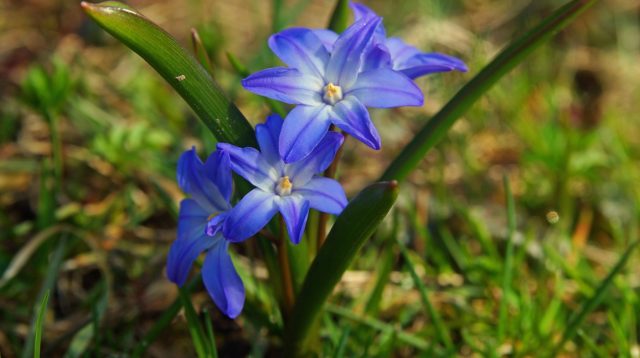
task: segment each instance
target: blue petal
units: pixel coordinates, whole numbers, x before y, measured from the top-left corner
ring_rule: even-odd
[[[327,51],[331,52],[333,49],[335,42],[337,39],[339,35],[333,31],[326,29],[313,29],[314,34],[316,35]]]
[[[259,189],[253,189],[230,211],[223,227],[223,231],[224,237],[233,242],[242,241],[254,235],[267,224],[276,212],[278,208],[274,201],[276,195],[274,194],[265,192]]]
[[[326,134],[330,124],[328,117],[330,109],[326,104],[321,106],[297,106],[286,117],[279,140],[279,150],[281,158],[287,163],[298,161],[310,154]]]
[[[363,4],[357,3],[350,1],[349,3],[349,7],[350,7],[354,15],[354,20],[355,22],[359,21],[363,19],[367,19],[378,16],[375,12]]]
[[[255,186],[264,190],[269,191],[273,189],[273,185],[279,180],[280,176],[276,169],[263,157],[259,151],[254,148],[240,148],[227,143],[218,143],[217,148],[221,151],[228,153],[230,160],[232,170]]]
[[[312,152],[308,156],[301,160],[285,166],[285,174],[289,176],[292,182],[294,187],[305,185],[315,174],[319,174],[326,170],[333,161],[337,153],[345,138],[339,133],[330,131],[325,136]]]
[[[232,261],[228,253],[228,242],[222,240],[213,249],[209,251],[205,259],[202,269],[202,275],[204,284],[209,294],[222,312],[230,318],[236,318],[241,312],[244,304],[245,296],[245,290],[241,279],[235,269]]]
[[[218,175],[225,176],[231,174],[224,172],[210,172],[201,161],[193,147],[192,149],[184,152],[181,156],[178,162],[177,175],[177,180],[180,187],[184,192],[192,196],[204,210],[210,213],[227,210],[230,206],[214,180]],[[224,178],[220,180],[224,183]],[[228,188],[221,188],[225,190]]]
[[[204,165],[204,171],[212,180],[222,195],[229,210],[230,207],[229,202],[233,189],[232,176],[230,164],[230,160],[228,154],[220,151],[214,151],[207,159]]]
[[[414,56],[404,63],[396,64],[398,70],[407,76],[412,79],[432,73],[455,71],[466,72],[468,69],[464,62],[457,58],[439,53],[421,53]]]
[[[183,285],[194,262],[201,252],[207,249],[215,242],[214,238],[206,236],[205,231],[208,215],[193,199],[186,199],[181,202],[180,209],[178,227],[178,239],[172,244],[167,257],[167,274],[170,280],[180,286]]]
[[[297,69],[303,73],[313,74],[318,77],[323,77],[325,72],[325,67],[330,57],[329,53],[323,45],[321,41],[316,35],[313,30],[305,28],[291,28],[273,35],[269,39],[269,46],[276,55],[291,68]]]
[[[283,216],[291,242],[294,244],[298,244],[302,237],[307,221],[309,209],[309,202],[301,196],[295,195],[291,195],[283,197],[276,201],[280,211]]]
[[[385,44],[387,48],[391,55],[392,60],[394,65],[394,69],[399,69],[402,64],[405,64],[408,60],[416,55],[422,53],[418,49],[413,46],[407,44],[399,38],[395,37],[391,37],[386,40]]]
[[[357,81],[348,93],[358,98],[358,100],[366,106],[378,108],[387,108],[403,106],[422,106],[424,98],[422,92],[408,77],[401,73],[388,68],[380,68],[378,69],[361,73],[358,77]]]
[[[370,147],[377,150],[381,148],[381,143],[379,135],[369,116],[367,109],[355,96],[348,96],[333,107],[333,114],[330,119],[334,124],[358,140]]]
[[[333,179],[322,177],[316,177],[307,182],[303,187],[294,189],[294,193],[301,195],[310,202],[310,207],[316,210],[336,215],[340,214],[346,206],[348,202],[344,191],[340,183]]]
[[[321,95],[324,84],[321,78],[308,74],[304,74],[296,69],[290,68],[278,67],[257,72],[242,80],[242,84],[247,90],[257,94],[290,104],[316,105],[322,103]]]
[[[341,86],[344,92],[350,87],[356,79],[361,67],[363,60],[363,56],[368,50],[368,48],[371,44],[376,28],[380,23],[381,19],[377,17],[376,18],[364,19],[353,24],[342,33],[336,41],[334,47],[332,54],[327,66],[325,78],[329,82]]]
[[[388,51],[385,46],[381,44],[376,44],[378,45],[372,46],[365,57],[361,72],[364,72],[380,68],[392,67],[391,57]]]
[[[270,164],[275,165],[281,162],[278,147],[280,134],[283,123],[283,119],[279,115],[275,114],[269,116],[264,124],[257,125],[255,129],[256,133],[256,136],[262,155]]]
[[[370,19],[378,17],[378,16],[373,10],[362,4],[356,3],[350,1],[349,5],[354,15],[354,23],[363,19]],[[379,25],[376,29],[376,38],[382,42],[383,42],[386,36],[386,32],[381,21]]]

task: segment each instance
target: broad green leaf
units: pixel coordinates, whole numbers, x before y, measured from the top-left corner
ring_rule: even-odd
[[[393,161],[382,175],[381,180],[404,180],[417,166],[426,153],[443,138],[455,122],[459,118],[486,92],[501,78],[518,64],[537,47],[565,27],[577,16],[596,2],[598,0],[574,0],[557,10],[533,29],[507,46],[494,60],[485,67],[450,100],[415,136],[412,140]]]
[[[234,104],[230,102],[223,92],[206,71],[173,37],[139,13],[123,4],[114,1],[110,1],[99,4],[81,3],[82,7],[87,14],[110,34],[137,53],[155,69],[184,99],[205,123],[218,140],[241,146],[256,146],[253,129]]]
[[[341,33],[348,27],[349,13],[349,1],[345,0],[338,0],[335,7],[329,22],[328,29],[329,29],[337,33]]]
[[[327,238],[310,267],[296,301],[290,321],[285,333],[286,353],[290,356],[299,356],[306,348],[309,333],[320,315],[324,304],[361,247],[372,234],[391,208],[397,198],[398,190],[396,181],[375,183],[366,188],[352,200],[337,219]]]

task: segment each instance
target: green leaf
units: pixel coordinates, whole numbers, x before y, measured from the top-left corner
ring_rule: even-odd
[[[99,4],[81,3],[82,7],[87,14],[110,34],[137,53],[155,69],[185,100],[204,122],[218,140],[241,146],[256,146],[254,134],[252,127],[234,104],[230,102],[223,92],[207,72],[173,37],[136,11],[118,2],[109,1]]]
[[[348,27],[349,15],[349,1],[345,0],[338,0],[335,7],[329,22],[328,29],[329,29],[337,33],[341,33]]]
[[[197,356],[201,358],[210,356],[209,352],[210,348],[206,342],[205,334],[201,326],[194,308],[191,302],[191,297],[189,292],[186,288],[182,287],[179,290],[179,297],[180,297],[187,321],[188,326]]]
[[[638,245],[640,241],[633,241],[621,256],[615,265],[604,279],[600,283],[596,289],[594,294],[587,301],[583,303],[578,311],[570,318],[561,340],[555,347],[553,356],[556,356],[563,347],[566,342],[574,337],[578,329],[588,314],[594,310],[602,300],[610,285],[617,274],[621,272],[630,256]]]
[[[399,247],[405,263],[413,280],[415,285],[417,286],[420,297],[430,319],[433,324],[439,341],[443,343],[447,349],[451,351],[453,348],[452,340],[440,315],[429,299],[427,289],[425,285],[418,275],[412,262],[407,249],[403,243],[396,238],[396,241]]]
[[[202,41],[197,29],[193,28],[191,30],[191,36],[192,46],[196,57],[200,63],[207,71],[213,78],[213,69],[209,55],[206,48]]]
[[[37,319],[35,327],[34,350],[34,358],[40,358],[41,343],[42,331],[44,323],[44,317],[46,312],[50,291],[51,290],[47,289],[44,296],[41,301],[40,306],[38,310]]]
[[[299,356],[306,348],[309,333],[319,317],[324,304],[361,247],[372,234],[391,208],[397,198],[398,192],[397,183],[393,181],[373,184],[366,188],[352,200],[337,219],[325,242],[310,267],[296,301],[290,321],[285,333],[286,350],[285,355],[294,356]]]
[[[455,122],[459,118],[486,92],[501,78],[518,64],[537,47],[569,24],[575,17],[594,4],[598,0],[574,0],[557,10],[532,30],[510,44],[490,63],[485,67],[468,83],[417,133],[413,139],[392,162],[382,176],[380,180],[404,180],[431,148],[446,136],[447,132]]]
[[[499,310],[498,333],[498,343],[501,345],[506,333],[508,317],[508,301],[511,290],[511,282],[513,278],[513,259],[514,245],[513,241],[516,225],[514,201],[508,178],[505,174],[503,178],[503,185],[507,200],[507,206],[506,204],[507,214],[508,230],[507,241],[507,245],[503,270],[502,285],[502,295]]]

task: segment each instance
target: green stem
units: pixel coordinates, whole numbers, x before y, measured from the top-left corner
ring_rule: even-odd
[[[43,108],[42,113],[49,125],[51,140],[53,165],[55,181],[55,191],[57,194],[61,194],[63,170],[63,161],[62,142],[59,130],[58,116],[51,113],[48,109]]]
[[[318,224],[316,240],[316,246],[318,252],[326,239],[326,230],[328,218],[328,214],[321,212],[318,219]],[[339,161],[342,155],[344,144],[348,138],[348,133],[342,132],[344,139],[343,143],[337,152],[332,163],[330,165],[325,171],[324,176],[328,178],[335,178]],[[335,126],[332,124],[330,130],[335,130]]]
[[[289,318],[295,303],[295,299],[289,257],[287,253],[287,238],[285,234],[286,229],[282,215],[279,215],[279,219],[280,233],[278,243],[278,256],[282,277],[283,296],[284,306],[284,310],[283,314],[285,321]]]

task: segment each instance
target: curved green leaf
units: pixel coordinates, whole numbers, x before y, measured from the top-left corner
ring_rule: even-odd
[[[380,180],[404,180],[412,170],[416,168],[420,161],[428,151],[443,138],[454,123],[460,117],[486,92],[501,78],[518,64],[533,50],[569,24],[574,18],[596,2],[598,0],[574,0],[557,10],[531,31],[513,42],[507,47],[490,63],[485,67],[450,100],[420,131],[393,161],[382,176]]]
[[[82,9],[95,21],[108,32],[138,54],[154,68],[184,99],[205,123],[218,140],[241,146],[256,146],[254,134],[252,127],[234,104],[230,102],[223,92],[206,71],[173,37],[139,13],[126,5],[113,1],[98,4],[81,3]]]
[[[397,198],[398,192],[397,182],[393,181],[373,184],[366,188],[352,200],[337,219],[326,240],[312,263],[296,301],[290,323],[287,327],[285,339],[288,356],[299,356],[307,344],[307,337],[319,315],[325,302],[335,287],[361,247],[372,234],[391,208]]]
[[[349,13],[349,1],[345,0],[338,0],[335,7],[329,22],[328,29],[332,30],[337,33],[341,33],[348,27]]]

